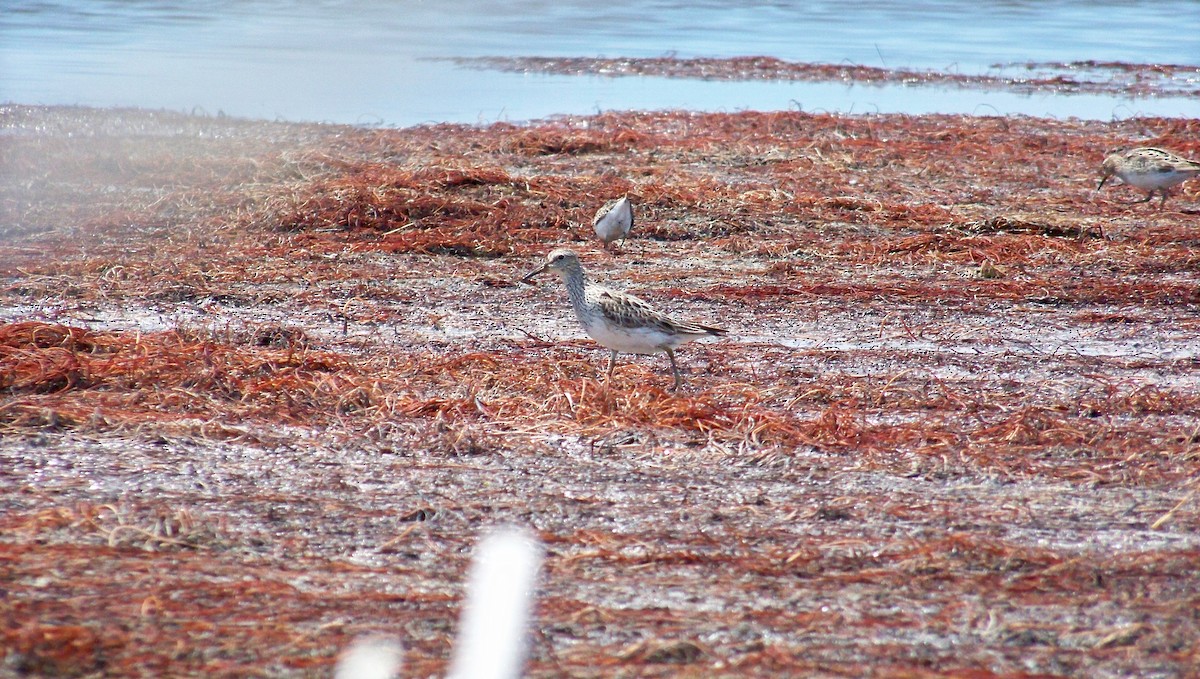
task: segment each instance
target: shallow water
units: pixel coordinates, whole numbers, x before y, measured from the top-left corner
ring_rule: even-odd
[[[486,122],[615,109],[785,110],[1011,113],[1108,119],[1144,115],[1200,116],[1200,101],[1181,97],[1138,99],[1097,95],[1021,94],[899,86],[868,86],[833,83],[741,83],[682,80],[508,74],[467,69],[437,59],[461,56],[773,56],[788,60],[993,73],[999,63],[1089,60],[1147,63],[1196,63],[1200,13],[1190,0],[1131,2],[863,2],[608,2],[521,0],[502,5],[471,0],[455,3],[367,0],[259,0],[204,3],[100,0],[57,2],[14,0],[0,14],[0,100],[24,103],[136,106],[273,119],[392,125],[439,121]]]

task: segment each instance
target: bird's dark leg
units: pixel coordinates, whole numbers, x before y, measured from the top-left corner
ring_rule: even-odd
[[[673,350],[669,348],[666,348],[666,352],[670,360],[674,378],[674,384],[673,391],[677,391],[682,384],[681,376],[676,362]]]
[[[1154,195],[1154,190],[1150,190],[1145,198],[1139,200],[1117,201],[1121,204],[1130,205],[1137,205],[1146,203],[1152,200]]]
[[[610,350],[610,358],[606,375],[606,383],[610,380],[615,366],[615,361],[618,353],[614,350]]]

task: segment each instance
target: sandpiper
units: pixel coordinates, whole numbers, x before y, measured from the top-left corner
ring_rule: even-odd
[[[1108,155],[1102,163],[1102,178],[1097,188],[1098,191],[1114,174],[1130,185],[1148,191],[1146,198],[1140,202],[1149,202],[1156,191],[1161,193],[1161,205],[1165,205],[1170,188],[1184,181],[1200,175],[1200,163],[1183,158],[1163,149],[1151,147],[1141,147]]]
[[[632,206],[627,195],[619,199],[608,202],[596,212],[593,221],[593,226],[597,235],[603,242],[606,249],[614,242],[626,238],[631,231],[634,221]]]
[[[655,309],[638,297],[588,282],[576,253],[568,249],[555,249],[549,253],[545,262],[540,267],[524,276],[521,281],[526,282],[548,269],[557,272],[565,282],[571,304],[579,321],[588,335],[611,351],[606,378],[611,378],[618,352],[645,354],[664,352],[669,356],[674,377],[674,390],[683,384],[673,351],[675,347],[687,341],[709,336],[720,336],[726,333],[724,329],[697,323],[678,321]]]

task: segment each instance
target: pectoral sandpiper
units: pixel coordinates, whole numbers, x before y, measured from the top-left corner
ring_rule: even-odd
[[[522,282],[527,282],[540,273],[551,270],[559,274],[565,282],[571,304],[579,321],[588,335],[611,351],[606,378],[611,378],[618,352],[641,354],[666,353],[670,360],[675,382],[674,389],[678,389],[682,383],[674,352],[675,347],[687,341],[709,336],[720,336],[726,333],[724,329],[697,323],[678,321],[656,310],[640,298],[588,282],[576,252],[566,249],[556,249],[549,253],[544,264],[522,278]]]
[[[614,242],[626,238],[631,231],[634,221],[632,206],[627,195],[617,200],[608,202],[596,212],[593,221],[594,230],[606,249]]]
[[[1183,158],[1163,149],[1151,147],[1142,147],[1112,154],[1105,158],[1102,165],[1102,178],[1097,188],[1098,191],[1114,174],[1129,185],[1148,191],[1146,198],[1140,202],[1149,202],[1157,191],[1161,193],[1161,205],[1165,205],[1170,188],[1184,181],[1200,175],[1200,163]]]

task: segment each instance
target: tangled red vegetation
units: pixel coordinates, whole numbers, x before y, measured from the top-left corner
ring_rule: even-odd
[[[1113,123],[949,116],[626,113],[513,125],[372,130],[214,120],[135,112],[5,108],[0,195],[0,403],[5,667],[24,674],[327,675],[337,651],[363,632],[402,633],[412,677],[444,672],[468,550],[482,524],[530,525],[550,549],[532,637],[531,676],[1063,675],[1186,674],[1196,668],[1200,398],[1195,380],[1200,325],[1195,183],[1182,184],[1165,207],[1124,204],[1137,193],[1118,186],[1096,194],[1096,168],[1107,149],[1137,141],[1200,156],[1200,120],[1138,120]],[[622,357],[611,384],[603,381],[605,354],[581,336],[556,282],[515,282],[549,247],[575,247],[592,275],[733,331],[729,339],[681,349],[687,388],[675,394],[662,357]],[[606,198],[632,196],[638,227],[615,256],[592,242],[590,215]]]
[[[944,71],[878,67],[844,63],[834,64],[790,62],[766,56],[704,58],[482,57],[454,58],[453,62],[470,67],[520,72],[618,77],[647,76],[712,80],[769,80],[953,86],[962,88],[999,89],[1028,92],[1084,93],[1110,93],[1122,95],[1153,96],[1159,94],[1196,95],[1195,79],[1200,69],[1193,65],[1156,64],[1152,65],[1117,62],[1082,61],[1063,63],[994,64],[993,68],[1011,72],[1002,75],[957,73]]]

